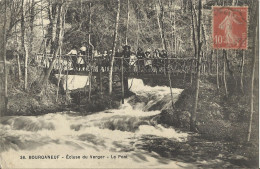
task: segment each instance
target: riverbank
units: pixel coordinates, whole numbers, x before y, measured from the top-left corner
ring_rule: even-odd
[[[106,84],[103,85],[104,94],[101,95],[98,88],[98,85],[93,84],[92,87],[91,100],[88,99],[88,86],[75,90],[70,90],[67,96],[64,90],[64,85],[62,81],[60,83],[59,88],[57,88],[57,77],[52,75],[48,83],[44,87],[44,89],[41,93],[38,84],[44,74],[44,70],[42,68],[31,66],[28,70],[28,75],[28,89],[24,91],[23,84],[23,79],[18,81],[16,69],[11,69],[8,79],[9,84],[8,93],[8,103],[7,112],[4,114],[7,116],[34,116],[64,111],[75,111],[79,112],[83,115],[87,115],[96,112],[119,107],[121,98],[117,95],[113,95],[109,96],[105,88]],[[134,94],[130,92],[125,95],[127,97]],[[74,85],[78,82],[75,82],[71,85]],[[58,97],[57,94],[57,90],[59,90]]]
[[[244,167],[253,167],[258,166],[259,132],[258,126],[259,122],[258,101],[258,84],[256,84],[254,93],[256,94],[254,108],[255,112],[253,116],[252,130],[250,142],[247,142],[248,127],[250,114],[249,107],[249,96],[246,94],[249,93],[249,86],[244,87],[244,94],[238,92],[239,88],[229,79],[228,88],[229,93],[227,97],[222,85],[218,91],[215,82],[213,78],[202,79],[200,86],[200,90],[197,113],[197,130],[198,136],[192,138],[190,142],[178,146],[181,150],[184,146],[194,153],[190,158],[195,158],[196,153],[206,154],[210,155],[204,150],[201,152],[199,146],[206,146],[209,152],[219,151],[212,155],[211,152],[212,160],[216,159],[220,159],[228,161],[231,163]],[[174,109],[169,109],[163,110],[161,114],[157,116],[157,122],[163,125],[178,128],[184,131],[189,131],[190,113],[192,109],[193,96],[195,91],[193,87],[187,87],[181,94],[175,105]],[[176,154],[176,150],[167,150],[170,156]],[[178,150],[177,154],[181,156],[186,153]]]
[[[121,98],[116,95],[108,96],[110,95],[101,95],[98,93],[92,93],[90,101],[88,98],[88,92],[80,91],[72,92],[67,96],[64,94],[59,94],[58,99],[56,99],[57,95],[56,94],[56,86],[53,84],[47,84],[48,93],[40,95],[25,92],[21,90],[17,90],[9,95],[8,108],[7,116],[35,116],[50,113],[60,112],[65,111],[74,111],[79,112],[83,115],[86,115],[101,111],[108,109],[115,109],[119,107]],[[134,95],[131,92],[127,95]]]

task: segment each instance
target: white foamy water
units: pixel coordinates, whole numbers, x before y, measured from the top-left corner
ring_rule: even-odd
[[[88,76],[72,75],[68,75],[68,82],[67,84],[68,90],[73,90],[83,88],[87,85],[89,85],[89,80]],[[62,73],[60,77],[63,82],[63,89],[66,90],[66,76],[63,74]],[[55,76],[58,80],[59,75],[60,74],[55,74]]]
[[[190,164],[179,162],[164,158],[154,152],[139,148],[143,144],[142,137],[145,136],[167,139],[180,142],[186,140],[188,134],[179,132],[171,128],[166,128],[156,123],[153,118],[161,112],[161,109],[150,111],[148,109],[159,101],[164,103],[163,107],[169,104],[170,91],[168,87],[159,86],[155,87],[145,86],[141,80],[134,79],[131,90],[137,94],[126,100],[126,103],[118,109],[112,109],[86,116],[81,116],[76,112],[63,112],[48,114],[40,116],[12,117],[4,117],[0,119],[0,163],[2,168],[85,168],[110,168],[112,167],[121,168],[125,167],[130,168],[140,168],[144,167],[149,168],[189,168]],[[147,104],[130,102],[137,95],[147,99]],[[59,159],[27,159],[30,157],[44,157],[45,155],[54,156]],[[173,89],[175,100],[181,92],[181,89]],[[25,156],[26,159],[20,159],[20,156]],[[70,159],[79,156],[81,159]]]

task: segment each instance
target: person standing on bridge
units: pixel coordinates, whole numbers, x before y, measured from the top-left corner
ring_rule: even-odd
[[[145,55],[142,48],[140,47],[139,46],[137,52],[137,56],[138,62],[137,60],[138,64],[137,62],[138,67],[138,71],[143,71],[144,69],[144,61]]]
[[[107,72],[109,69],[110,59],[107,51],[105,50],[102,56],[102,65],[104,72]]]
[[[126,71],[128,71],[129,67],[130,58],[131,52],[131,47],[127,45],[126,45],[124,46],[123,47],[122,56],[123,56],[126,62],[124,62],[123,66],[124,66]]]
[[[132,72],[137,72],[137,64],[136,66],[137,59],[136,54],[133,52],[131,52],[130,56],[129,65]]]
[[[75,71],[77,68],[77,53],[76,46],[73,46],[71,50],[67,55],[70,55],[71,57],[73,68]]]
[[[77,67],[79,71],[83,71],[83,68],[85,64],[85,62],[83,58],[83,56],[80,52],[77,58]]]
[[[149,48],[145,53],[145,60],[146,58],[145,62],[145,66],[146,72],[148,72],[152,70],[152,60],[151,51]]]
[[[86,42],[83,42],[81,47],[79,51],[81,55],[85,55],[86,57],[87,51],[87,46],[86,48],[87,44]]]
[[[87,42],[83,42],[81,48],[80,47],[79,52],[82,56],[84,63],[85,64],[81,67],[85,67],[85,71],[86,70],[87,56]]]
[[[155,74],[159,73],[162,61],[160,57],[160,53],[159,49],[155,49],[153,53],[153,58],[154,58],[153,62],[152,66],[153,64],[153,68],[156,68],[153,70],[157,73]]]
[[[122,54],[121,56],[122,52],[121,54],[120,49],[117,49],[115,53],[115,63],[114,61],[115,64],[114,65],[115,71],[116,69],[121,70],[121,59],[118,58],[121,58]]]
[[[164,72],[165,70],[167,73],[168,69],[168,61],[169,63],[168,59],[168,55],[166,50],[162,50],[160,54],[161,58],[163,58],[163,62],[162,63],[164,68]]]

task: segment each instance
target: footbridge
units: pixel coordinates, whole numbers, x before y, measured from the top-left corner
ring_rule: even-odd
[[[168,58],[145,58],[143,59],[131,58],[115,57],[113,64],[113,73],[121,73],[123,72],[132,77],[155,77],[168,74],[168,73],[175,74],[196,74],[197,63],[195,57],[177,58],[170,57]],[[54,59],[51,55],[38,54],[36,60],[37,63],[47,69],[52,65],[55,73],[59,72],[63,74],[76,75],[87,75],[90,73],[97,75],[101,72],[104,74],[108,74],[110,67],[110,58],[106,57],[99,56],[95,57],[90,57],[82,55],[81,56],[73,55],[66,55],[58,56]],[[208,61],[202,61],[201,70],[202,75],[207,74],[211,72],[213,67]]]

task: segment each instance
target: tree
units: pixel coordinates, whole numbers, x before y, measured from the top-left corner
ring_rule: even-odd
[[[62,51],[63,39],[64,35],[65,21],[65,15],[61,16],[63,17],[61,21],[60,41],[58,42],[60,43],[59,46],[60,44],[59,53],[60,57],[58,58],[59,72],[57,85],[56,94],[56,102],[58,102],[59,93],[59,89],[60,85],[61,77],[62,70],[64,70],[63,64],[61,62]],[[66,77],[66,95],[67,93],[67,75]],[[67,68],[67,74],[68,72],[68,67]],[[68,60],[66,61],[68,62]],[[68,65],[68,63],[66,64]]]
[[[92,5],[90,1],[89,4],[89,22],[88,39],[89,47],[91,47],[91,52],[87,54],[90,55],[91,60],[90,65],[89,80],[89,91],[88,100],[91,101],[91,97],[92,85],[92,75],[93,57],[94,47],[91,42],[91,37],[92,21],[91,23],[92,18],[91,7]]]
[[[54,41],[52,41],[51,50],[53,58],[48,69],[47,70],[44,77],[43,77],[41,85],[41,91],[43,91],[43,87],[45,83],[46,84],[49,78],[51,71],[52,71],[57,58],[60,47],[61,42],[59,42],[63,39],[61,38],[62,34],[62,28],[61,28],[63,24],[62,19],[63,17],[61,16],[65,15],[64,2],[63,0],[61,1],[54,2],[56,3],[51,7],[55,6],[57,9],[57,16],[56,15],[53,17],[57,17],[57,19],[55,35]],[[54,30],[53,27],[52,30]]]
[[[218,56],[219,58],[218,51],[219,50],[216,50],[216,76],[217,86],[217,90],[219,90],[219,59]]]
[[[129,9],[130,11],[129,6],[129,0],[127,0],[127,21],[126,25],[125,38],[125,44],[128,45],[128,36],[129,24],[130,14]]]
[[[241,60],[240,73],[240,89],[243,94],[244,94],[244,86],[243,82],[244,70],[245,54],[245,52],[243,49],[242,54]]]
[[[118,33],[118,29],[120,14],[120,0],[117,0],[118,5],[117,8],[117,13],[115,23],[114,38],[112,52],[112,57],[109,59],[111,59],[110,62],[109,77],[109,95],[112,95],[112,91],[113,77],[113,67],[115,54],[116,46],[117,39]]]
[[[158,0],[157,13],[157,18],[159,30],[162,43],[162,47],[165,51],[167,47],[166,44],[165,35],[164,30],[165,32],[164,27],[164,8],[163,4],[161,0]]]
[[[193,5],[192,0],[190,0],[191,6],[190,4],[191,19],[192,32],[192,36],[194,48],[195,57],[197,53],[196,35],[195,34],[195,24],[196,20],[195,15],[195,10],[193,13]]]
[[[24,90],[27,90],[28,76],[28,72],[27,74],[28,70],[27,68],[28,64],[28,52],[27,45],[25,43],[25,4],[24,0],[21,0],[21,44],[24,57]]]
[[[7,4],[6,0],[4,2],[4,17],[3,22],[4,20],[2,31],[2,41],[1,46],[2,49],[1,54],[2,56],[0,61],[3,63],[3,68],[4,66],[3,72],[4,76],[3,80],[4,82],[0,84],[2,86],[4,87],[4,90],[2,91],[0,91],[0,102],[1,100],[0,107],[0,116],[4,116],[7,111],[8,101],[8,80],[7,82],[8,74],[7,69],[6,52],[6,36],[7,16]],[[2,90],[2,87],[0,89]],[[2,97],[3,96],[5,97]],[[4,101],[1,101],[2,100]]]
[[[31,0],[31,3],[28,5],[30,6],[29,10],[30,16],[29,23],[30,27],[29,25],[30,28],[29,41],[28,51],[30,56],[32,56],[33,45],[34,31],[34,27],[35,11],[35,0]]]
[[[196,117],[198,101],[199,89],[200,82],[200,78],[201,60],[201,49],[202,43],[200,37],[200,33],[201,25],[200,27],[201,20],[201,16],[202,4],[201,0],[199,0],[198,5],[198,17],[197,22],[198,20],[197,31],[197,54],[196,52],[197,64],[196,80],[195,87],[195,92],[193,106],[190,119],[190,130],[192,131],[196,131]]]
[[[250,98],[250,117],[248,131],[247,141],[250,141],[251,136],[252,124],[254,109],[254,91],[255,73],[256,63],[256,59],[258,56],[258,50],[259,42],[257,38],[258,36],[259,38],[259,23],[258,19],[259,14],[258,3],[254,6],[256,6],[256,11],[255,9],[256,16],[255,20],[257,21],[255,27],[255,35],[253,37],[253,55],[252,60],[251,75]]]
[[[225,92],[225,95],[228,96],[227,84],[226,79],[226,64],[227,52],[224,48],[223,50],[223,80]]]

